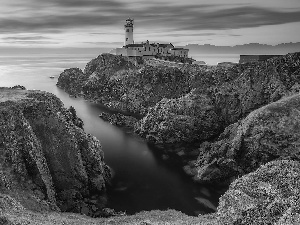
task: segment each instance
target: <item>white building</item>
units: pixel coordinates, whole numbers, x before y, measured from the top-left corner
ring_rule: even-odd
[[[124,24],[125,36],[125,46],[130,44],[134,44],[133,37],[133,26],[134,20],[129,18],[126,21],[125,26]]]
[[[155,55],[168,56],[172,56],[188,57],[188,53],[189,49],[179,48],[175,48],[170,42],[169,44],[151,43],[147,40],[145,43],[135,44],[133,38],[133,30],[134,20],[129,18],[126,22],[124,26],[125,32],[125,45],[121,48],[117,48],[116,50],[116,54],[119,55],[133,57],[137,56],[141,56],[145,58],[151,58],[157,56]]]

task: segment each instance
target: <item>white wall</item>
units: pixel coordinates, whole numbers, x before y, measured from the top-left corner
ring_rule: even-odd
[[[124,27],[125,33],[125,46],[129,44],[133,44],[134,43],[133,38],[133,27],[125,27],[127,26]]]
[[[127,56],[127,52],[125,48],[116,48],[116,55],[118,55]]]

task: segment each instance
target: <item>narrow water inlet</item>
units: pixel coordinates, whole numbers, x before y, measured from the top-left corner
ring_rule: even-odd
[[[168,209],[175,209],[190,215],[213,212],[218,203],[218,198],[226,191],[223,187],[208,185],[202,185],[194,183],[182,170],[181,165],[171,159],[167,160],[162,159],[156,150],[146,144],[142,139],[126,134],[123,130],[103,121],[99,116],[100,113],[106,110],[103,106],[91,103],[81,98],[70,98],[68,94],[56,87],[58,72],[64,70],[58,67],[46,58],[44,58],[46,67],[35,67],[34,61],[29,62],[30,66],[24,68],[23,64],[17,65],[18,61],[14,61],[14,65],[10,65],[9,71],[0,75],[0,86],[7,86],[22,85],[29,89],[37,89],[47,91],[52,93],[59,97],[63,102],[66,108],[74,106],[78,116],[83,120],[85,132],[92,134],[100,140],[104,153],[104,160],[113,170],[115,175],[112,180],[112,185],[107,192],[107,207],[113,208],[117,211],[123,211],[128,214],[132,214],[143,210]],[[54,80],[48,77],[55,74]],[[65,69],[73,65],[64,65]],[[73,62],[74,66],[80,64]]]

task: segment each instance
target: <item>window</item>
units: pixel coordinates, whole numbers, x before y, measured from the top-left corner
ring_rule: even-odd
[[[126,38],[126,41],[128,41],[128,38]]]
[[[129,32],[129,29],[126,29],[126,32]]]

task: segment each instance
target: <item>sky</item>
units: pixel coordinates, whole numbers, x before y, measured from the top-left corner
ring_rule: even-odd
[[[230,46],[251,43],[258,43],[275,45],[281,43],[300,42],[300,0],[212,0],[208,1],[200,0],[78,0],[0,0],[0,47],[12,48],[19,47],[44,48],[59,48],[63,47],[78,48],[111,48],[124,46],[124,28],[125,20],[129,17],[134,18],[134,39],[136,43],[148,40],[152,42],[169,43],[182,46],[188,44],[208,44],[224,46]]]

